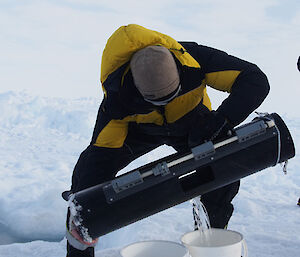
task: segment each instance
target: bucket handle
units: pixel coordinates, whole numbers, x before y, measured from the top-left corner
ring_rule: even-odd
[[[248,257],[248,248],[245,240],[243,239],[242,241],[243,255],[242,257]]]

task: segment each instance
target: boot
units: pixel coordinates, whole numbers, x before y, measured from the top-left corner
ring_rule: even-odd
[[[75,248],[67,242],[67,253],[66,257],[92,257],[96,256],[94,254],[94,247],[88,247],[86,250],[82,251]]]

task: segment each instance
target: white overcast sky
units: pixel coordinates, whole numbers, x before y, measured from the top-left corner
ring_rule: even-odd
[[[271,92],[263,106],[266,111],[276,111],[280,113],[300,114],[300,74],[295,67],[300,51],[300,0],[153,0],[149,1],[137,0],[0,0],[0,93],[11,90],[16,91],[25,91],[34,95],[69,97],[73,98],[88,97],[102,97],[100,82],[100,66],[102,52],[108,38],[119,26],[134,23],[156,30],[169,35],[178,40],[196,41],[200,44],[207,45],[224,50],[231,54],[255,63],[267,74],[271,85]],[[217,98],[221,97],[213,92],[211,94]]]

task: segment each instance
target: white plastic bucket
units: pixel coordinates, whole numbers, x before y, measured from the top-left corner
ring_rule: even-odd
[[[240,233],[233,231],[229,230],[219,229],[212,228],[203,232],[197,231],[190,232],[183,235],[181,239],[182,243],[187,247],[191,256],[192,257],[240,257],[242,256],[247,257],[248,253],[247,246],[243,237]]]
[[[162,257],[160,256],[167,257],[189,257],[189,255],[188,251],[184,245],[177,243],[169,241],[154,240],[152,241],[145,241],[134,243],[123,248],[120,252],[122,257]]]

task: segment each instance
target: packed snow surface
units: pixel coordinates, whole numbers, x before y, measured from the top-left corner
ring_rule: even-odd
[[[65,249],[66,241],[64,237],[66,208],[67,204],[61,197],[61,192],[70,188],[72,170],[80,153],[89,144],[100,100],[95,98],[71,99],[36,97],[25,93],[7,92],[0,94],[0,227],[0,257],[62,257],[66,254]],[[296,152],[296,157],[289,162],[287,175],[283,174],[281,166],[272,167],[242,180],[240,192],[234,201],[235,211],[228,228],[243,234],[248,245],[250,257],[282,257],[299,256],[300,250],[300,208],[296,204],[300,194],[300,173],[299,156]],[[98,257],[119,257],[119,250],[123,247],[134,242],[153,239],[180,242],[181,235],[193,229],[191,204],[186,202],[102,237],[96,251]],[[124,172],[153,160],[174,152],[171,148],[164,146],[140,158],[125,168]],[[300,117],[291,117],[279,113],[285,121],[291,131],[297,150],[300,146]]]

